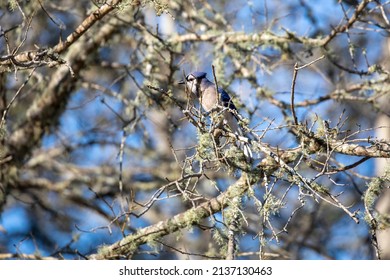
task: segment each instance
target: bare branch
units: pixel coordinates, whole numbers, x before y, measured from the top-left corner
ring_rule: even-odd
[[[191,227],[193,225],[198,223],[203,219],[211,215],[220,211],[229,205],[230,200],[245,193],[249,187],[246,181],[251,178],[244,174],[236,182],[227,189],[227,191],[212,199],[182,213],[176,215],[169,219],[141,229],[136,233],[128,236],[116,243],[106,247],[101,248],[97,254],[90,255],[88,259],[130,258],[137,250],[140,245],[157,240],[164,236],[175,232],[180,229]]]

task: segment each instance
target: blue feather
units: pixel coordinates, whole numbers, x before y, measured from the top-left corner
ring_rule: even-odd
[[[237,109],[234,104],[232,100],[226,91],[220,88],[219,91],[221,98],[221,100],[224,106],[230,108],[228,109],[236,110],[238,110]]]
[[[205,72],[201,72],[195,71],[196,72],[192,72],[190,75],[194,76],[196,79],[201,79],[206,77],[207,73]],[[187,78],[189,76],[188,74]]]

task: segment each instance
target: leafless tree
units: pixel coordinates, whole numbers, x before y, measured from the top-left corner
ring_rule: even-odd
[[[0,2],[0,259],[37,259],[127,259],[131,258],[174,259],[389,259],[388,229],[390,224],[388,200],[390,173],[389,107],[390,75],[389,57],[390,1],[305,1],[194,1],[135,0],[79,1],[9,0]],[[224,108],[218,106],[210,113],[204,112],[195,98],[176,82],[194,70],[208,72],[209,77],[231,94],[242,118],[240,123],[247,136],[239,138],[223,125],[220,116]],[[249,163],[236,143],[245,141],[251,145],[256,159]]]

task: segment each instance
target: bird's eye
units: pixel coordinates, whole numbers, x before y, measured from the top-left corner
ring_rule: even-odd
[[[193,81],[195,79],[192,77],[190,77],[186,80],[189,81]]]

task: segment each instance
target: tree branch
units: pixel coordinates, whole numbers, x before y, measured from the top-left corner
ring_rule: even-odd
[[[373,0],[363,0],[357,7],[354,13],[351,18],[347,21],[347,23],[334,29],[329,35],[322,39],[321,46],[325,47],[330,43],[337,34],[342,33],[351,28],[353,24],[357,21],[359,17],[362,13],[366,7]]]
[[[231,200],[236,197],[243,195],[254,181],[245,172],[243,175],[232,185],[224,192],[215,198],[201,204],[195,208],[192,208],[171,218],[153,225],[140,229],[135,233],[127,236],[121,240],[109,246],[103,247],[95,254],[89,256],[89,259],[104,259],[131,258],[141,244],[152,243],[162,237],[175,232],[181,229],[190,227],[199,223],[203,219],[208,217],[220,211],[230,205]]]
[[[85,58],[92,53],[97,51],[100,44],[112,36],[118,29],[114,24],[109,23],[102,26],[94,37],[94,41],[80,41],[74,45],[73,51],[68,53],[67,61],[72,65],[74,73],[70,72],[66,67],[58,68],[55,73],[51,76],[50,81],[41,95],[35,99],[25,114],[25,119],[19,126],[15,128],[6,140],[5,147],[5,157],[9,157],[13,158],[5,164],[0,173],[0,178],[3,183],[0,190],[0,210],[5,201],[8,191],[8,183],[14,180],[7,175],[8,171],[14,168],[18,169],[30,155],[35,147],[39,145],[45,132],[49,131],[49,128],[57,124],[58,120],[66,106],[69,99],[76,85],[77,80],[73,74],[79,74],[87,62]]]
[[[108,1],[88,16],[84,20],[65,40],[60,42],[49,50],[42,50],[28,51],[22,52],[18,54],[11,54],[1,57],[0,58],[0,72],[7,71],[7,67],[11,68],[12,65],[16,65],[20,67],[29,67],[38,66],[44,59],[48,59],[52,61],[55,61],[53,54],[60,54],[64,52],[74,43],[87,31],[97,22],[110,12],[115,9],[116,6],[122,2],[122,0],[112,0]]]

